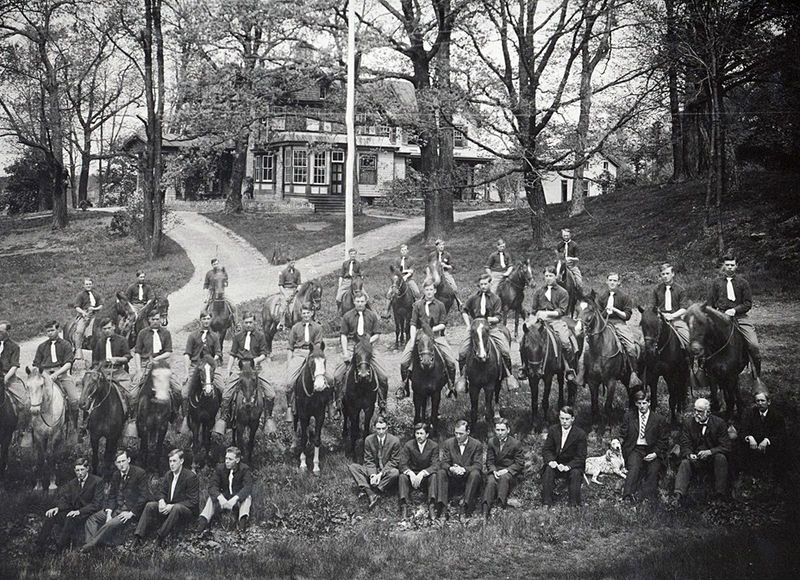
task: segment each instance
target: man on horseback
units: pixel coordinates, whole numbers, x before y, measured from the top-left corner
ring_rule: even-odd
[[[761,367],[761,359],[759,345],[755,327],[747,316],[752,306],[752,297],[751,288],[747,279],[736,273],[737,267],[736,257],[731,253],[727,253],[723,258],[722,277],[713,281],[709,290],[707,301],[711,307],[723,312],[733,319],[736,326],[745,340],[756,378],[760,377]]]
[[[126,291],[126,298],[133,307],[138,315],[141,310],[148,301],[155,297],[155,293],[150,284],[145,283],[146,277],[146,273],[141,270],[137,272],[137,281],[129,286]]]
[[[182,402],[182,413],[185,419],[188,415],[189,382],[197,365],[202,363],[206,356],[214,357],[221,365],[222,359],[222,348],[217,334],[209,328],[213,317],[209,312],[204,310],[200,314],[199,318],[200,328],[191,332],[187,340],[184,355],[185,379],[181,388]]]
[[[224,267],[220,265],[218,258],[211,258],[211,264],[212,268],[205,274],[203,289],[208,291],[208,297],[206,298],[206,302],[210,302],[214,297],[214,278],[218,275],[223,277],[223,287],[228,287],[228,276]]]
[[[372,344],[376,343],[380,337],[378,316],[370,310],[366,309],[367,297],[360,292],[355,298],[355,307],[342,317],[340,337],[343,359],[336,368],[334,372],[334,399],[338,402],[340,398],[342,387],[353,353],[353,349],[347,338],[352,338],[354,344],[364,340]],[[388,376],[383,362],[376,348],[372,358],[372,368],[378,380],[378,400],[379,410],[381,414],[385,413],[388,390]]]
[[[12,394],[19,414],[18,427],[21,431],[25,431],[30,420],[29,411],[21,404],[25,395],[25,386],[16,374],[20,364],[20,346],[10,338],[11,323],[6,320],[0,320],[0,374],[6,394]],[[24,415],[26,421],[22,421]]]
[[[556,274],[558,279],[562,275],[564,267],[571,273],[578,287],[581,288],[583,283],[582,274],[578,266],[579,257],[578,256],[578,246],[571,237],[571,233],[569,229],[565,228],[561,230],[562,239],[558,243],[556,251],[557,259],[557,265]]]
[[[632,328],[627,324],[632,314],[632,301],[628,295],[619,290],[620,278],[619,273],[611,272],[607,277],[607,289],[598,296],[598,303],[605,307],[608,323],[610,323],[627,357],[631,370],[629,385],[631,391],[642,384],[637,374],[642,347],[635,339]]]
[[[458,289],[455,280],[452,274],[453,266],[451,263],[451,256],[449,252],[445,251],[445,243],[442,238],[438,238],[435,242],[435,250],[428,255],[428,263],[430,264],[437,261],[441,264],[444,279],[450,286],[455,293]],[[428,271],[428,279],[431,277],[432,273]]]
[[[279,311],[278,325],[278,329],[282,329],[286,325],[291,323],[291,314],[297,290],[301,283],[301,272],[295,268],[296,260],[294,257],[290,257],[286,268],[280,273],[278,283],[280,293],[284,300]]]
[[[497,251],[493,252],[490,256],[486,266],[486,273],[491,276],[491,283],[490,288],[493,293],[497,293],[498,286],[503,279],[510,275],[513,270],[513,259],[510,254],[506,249],[506,243],[501,237],[497,242]]]
[[[77,297],[74,304],[74,308],[77,313],[74,330],[73,331],[76,359],[82,359],[82,347],[84,338],[92,336],[95,317],[95,313],[102,309],[102,302],[93,289],[93,283],[92,278],[84,278],[83,289]]]
[[[400,256],[395,262],[395,268],[402,276],[411,290],[415,300],[418,300],[422,295],[416,282],[413,278],[415,270],[414,271],[412,259],[409,255],[408,245],[403,243],[400,247]]]
[[[338,308],[341,309],[342,300],[345,294],[352,287],[352,281],[355,276],[361,276],[361,264],[356,258],[357,252],[355,248],[351,248],[348,252],[348,259],[343,262],[341,267],[336,298],[335,298]]]
[[[544,278],[544,286],[536,289],[533,295],[532,310],[537,318],[545,322],[558,338],[562,348],[562,357],[564,362],[565,378],[569,381],[575,381],[576,377],[574,368],[577,363],[576,357],[579,349],[577,341],[570,327],[566,322],[569,298],[567,291],[557,283],[556,267],[546,266],[543,272]]]
[[[148,318],[149,328],[142,329],[137,336],[134,352],[135,367],[140,377],[138,381],[132,381],[132,390],[128,393],[129,417],[135,420],[138,409],[138,401],[140,390],[146,379],[149,371],[154,363],[161,361],[168,365],[173,350],[170,331],[162,326],[159,312],[154,309],[149,314]],[[182,397],[181,388],[172,374],[170,380],[170,386],[175,407],[173,411],[178,418]]]
[[[412,359],[412,353],[415,343],[418,329],[427,326],[434,335],[434,342],[437,346],[437,350],[445,362],[449,389],[453,390],[456,373],[456,361],[445,335],[447,312],[443,303],[435,298],[436,287],[432,281],[427,281],[424,285],[424,297],[413,304],[411,319],[409,339],[402,353],[400,363],[400,369],[402,385],[397,391],[398,399],[409,395],[408,382],[410,374]]]
[[[68,414],[77,429],[78,423],[78,406],[80,398],[80,389],[76,384],[70,373],[74,359],[74,351],[72,345],[66,340],[59,336],[59,322],[51,321],[45,324],[45,331],[48,338],[38,346],[33,362],[33,366],[37,367],[42,374],[46,374],[63,392],[68,402],[69,414]]]
[[[478,291],[469,298],[463,308],[462,315],[465,325],[469,329],[474,318],[484,318],[490,324],[489,335],[501,355],[503,362],[503,375],[510,390],[517,389],[516,380],[511,371],[512,367],[510,352],[511,335],[507,328],[500,323],[502,306],[499,297],[490,290],[491,276],[484,274],[479,278]],[[471,356],[471,338],[468,332],[459,350],[459,366],[461,370],[461,376],[458,380],[456,390],[464,391],[466,387],[466,377],[465,372],[467,359]]]
[[[652,294],[653,308],[661,314],[679,338],[682,346],[686,350],[689,343],[689,329],[682,317],[686,311],[685,302],[685,289],[674,281],[675,276],[673,266],[669,263],[663,263],[660,268],[660,276],[662,280],[654,289]]]
[[[323,338],[323,330],[321,324],[313,320],[313,310],[311,304],[303,304],[301,308],[302,320],[291,328],[288,339],[288,352],[286,371],[285,389],[287,400],[287,421],[291,421],[291,417],[294,413],[294,385],[301,372],[309,352],[321,343]],[[331,406],[331,417],[335,410],[333,400]]]
[[[112,319],[104,318],[98,322],[102,335],[102,339],[96,341],[92,354],[92,365],[106,370],[112,382],[117,384],[124,391],[119,394],[123,397],[123,404],[127,404],[126,396],[132,389],[131,378],[127,368],[131,357],[127,339],[117,334]]]

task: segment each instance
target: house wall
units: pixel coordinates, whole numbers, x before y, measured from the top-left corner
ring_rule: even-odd
[[[547,205],[571,201],[574,187],[574,182],[570,172],[564,174],[570,177],[565,177],[555,172],[548,172],[543,174],[542,181]],[[617,172],[616,165],[600,155],[596,155],[590,159],[584,174],[587,181],[588,197],[600,196],[603,192],[603,184],[599,182],[607,171],[612,181],[616,180]]]

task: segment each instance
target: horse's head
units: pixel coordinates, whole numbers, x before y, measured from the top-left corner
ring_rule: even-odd
[[[85,412],[89,409],[92,401],[99,397],[102,390],[100,386],[107,385],[108,380],[102,372],[96,368],[87,370],[82,379],[82,384],[81,395],[79,401],[79,408]]]
[[[324,351],[325,347],[324,340],[317,345],[313,345],[309,352],[306,364],[311,377],[313,379],[314,391],[319,392],[329,388],[326,373],[326,360]]]
[[[644,339],[646,356],[654,356],[656,353],[661,333],[662,323],[663,317],[657,309],[653,308],[646,308],[638,307],[641,314],[640,328],[641,327]]]
[[[433,335],[427,325],[425,325],[417,332],[415,344],[421,367],[426,370],[429,370],[433,368],[435,361],[435,343]]]
[[[321,308],[322,294],[322,287],[320,283],[315,280],[312,280],[307,283],[308,287],[307,293],[304,302],[310,303],[315,313]]]
[[[117,317],[117,330],[120,335],[127,336],[134,326],[137,316],[136,310],[128,300],[124,293],[118,292],[116,295],[115,310]]]
[[[389,301],[393,300],[395,298],[404,294],[407,289],[407,283],[401,272],[392,265],[390,265],[390,270],[392,273],[392,280],[388,295]]]
[[[210,281],[210,285],[214,300],[220,300],[224,298],[225,289],[227,281],[227,276],[225,272],[221,270],[215,270],[212,275]]]
[[[534,287],[535,285],[533,271],[530,263],[530,259],[525,259],[527,260],[521,261],[517,264],[512,272],[512,276],[519,280],[523,287],[527,286]]]
[[[243,361],[238,380],[238,386],[240,394],[240,404],[247,409],[254,407],[257,403],[258,387],[258,375],[251,361]]]
[[[169,312],[170,303],[167,297],[157,297],[154,307],[160,315],[162,328],[168,326],[169,320],[168,316]]]
[[[214,380],[216,368],[216,361],[211,355],[205,355],[196,366],[190,380],[189,391],[190,395],[194,395],[198,398],[201,396],[212,396],[214,393]]]
[[[683,318],[689,327],[690,335],[690,350],[695,357],[702,357],[705,353],[705,349],[709,336],[714,330],[714,312],[704,302],[703,304],[695,303],[688,308]]]
[[[486,361],[488,357],[489,347],[489,324],[484,318],[477,318],[472,321],[470,328],[470,338],[473,355],[482,362]]]
[[[371,364],[373,356],[372,344],[367,340],[361,340],[354,346],[353,360],[353,364],[355,368],[356,380],[360,383],[366,382],[371,380],[372,374]]]
[[[30,411],[32,415],[37,415],[41,414],[42,410],[48,406],[53,387],[53,382],[49,377],[40,373],[38,368],[26,368],[27,377],[26,384],[30,397]]]
[[[428,264],[428,269],[429,275],[435,286],[439,286],[441,282],[443,277],[444,271],[442,264],[434,254]]]
[[[161,402],[166,402],[170,400],[170,389],[171,371],[169,365],[163,361],[157,361],[150,370],[149,376],[146,380],[146,384],[149,381],[155,399]]]
[[[588,333],[595,330],[603,324],[604,320],[603,316],[604,310],[597,302],[596,292],[592,289],[589,295],[585,297],[579,304],[578,309],[579,309],[578,322],[581,326],[585,328]]]
[[[362,275],[356,274],[352,277],[351,290],[354,295],[359,292],[363,292],[363,285],[364,283]]]
[[[543,377],[548,337],[544,323],[533,315],[527,322],[523,324],[523,331],[524,339],[521,345],[521,357],[527,374],[529,378],[538,378]]]

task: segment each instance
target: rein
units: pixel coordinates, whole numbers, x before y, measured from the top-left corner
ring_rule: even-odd
[[[730,344],[736,329],[736,325],[733,321],[731,324],[731,330],[729,335],[726,341],[723,346],[718,349],[708,356],[704,357],[704,362],[708,362],[710,359],[724,351]]]
[[[97,409],[107,400],[111,393],[114,388],[109,379],[105,377],[108,382],[108,388],[106,392],[104,397],[98,402],[96,398],[97,390],[96,388],[91,395],[92,399],[92,404],[87,412],[88,418],[91,418],[93,412]]]
[[[602,316],[597,309],[595,309],[594,316],[595,319],[599,319],[602,323],[600,329],[596,332],[587,332],[587,338],[600,335],[609,328],[608,318]],[[621,345],[615,333],[614,333],[616,352],[610,355],[605,355],[601,353],[599,356],[608,359],[614,358],[622,353]],[[614,332],[612,328],[612,333]]]

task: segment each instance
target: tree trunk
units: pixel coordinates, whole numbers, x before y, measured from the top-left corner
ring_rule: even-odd
[[[454,183],[456,172],[454,156],[454,122],[453,99],[451,80],[451,46],[449,34],[442,42],[436,60],[437,68],[436,83],[440,117],[439,146],[438,189],[438,219],[443,233],[451,232],[454,224],[453,211],[454,189]],[[450,11],[450,0],[442,0],[441,5],[445,13]]]
[[[673,165],[672,181],[683,181],[686,177],[683,147],[683,137],[682,120],[680,112],[680,103],[678,91],[678,57],[676,43],[675,14],[675,0],[664,0],[666,15],[667,73],[671,122],[671,142]]]
[[[242,185],[245,177],[247,166],[247,157],[250,135],[250,130],[244,130],[239,133],[236,140],[234,155],[232,163],[232,170],[225,201],[225,209],[226,213],[240,213],[243,211],[242,190]]]
[[[81,156],[81,168],[79,178],[77,200],[78,204],[88,200],[88,184],[90,171],[91,157],[91,133],[85,130],[83,137],[83,146],[80,152]]]
[[[581,214],[585,209],[584,173],[586,163],[582,160],[585,154],[589,128],[592,93],[591,85],[592,69],[587,37],[584,42],[581,51],[580,100],[580,110],[577,128],[574,156],[575,163],[581,162],[573,171],[573,187],[572,198],[568,216],[573,217]]]
[[[157,80],[157,96],[154,138],[154,164],[153,171],[154,177],[153,182],[154,190],[153,216],[152,243],[149,258],[154,259],[159,255],[162,238],[163,218],[164,188],[162,182],[163,169],[162,146],[162,141],[165,98],[165,79],[164,48],[161,23],[161,8],[162,0],[153,0],[153,35],[155,40],[156,52]]]

